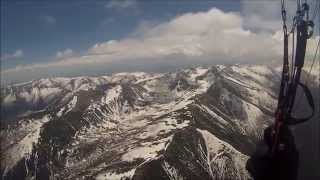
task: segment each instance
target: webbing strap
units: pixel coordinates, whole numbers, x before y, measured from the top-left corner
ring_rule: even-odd
[[[315,106],[311,91],[310,90],[307,86],[299,82],[298,84],[302,89],[306,97],[308,104],[312,111],[310,115],[306,117],[300,118],[293,117],[290,113],[285,120],[285,124],[291,125],[295,125],[301,123],[302,123],[310,119],[314,116],[315,110]]]
[[[281,126],[285,126],[298,124],[306,121],[313,117],[315,110],[315,108],[311,92],[304,84],[300,83],[300,79],[302,68],[303,68],[306,50],[307,39],[312,35],[313,31],[308,32],[310,26],[313,30],[313,22],[308,20],[308,14],[309,8],[308,4],[304,3],[302,12],[299,4],[297,15],[294,19],[294,24],[292,28],[293,33],[296,25],[297,32],[297,42],[295,58],[295,62],[291,64],[292,68],[291,77],[289,74],[288,47],[288,35],[286,23],[286,13],[284,0],[282,0],[282,18],[283,22],[284,42],[283,69],[281,79],[280,90],[278,100],[278,104],[275,116],[275,122],[272,134],[273,138],[272,154],[274,154],[278,146],[279,137],[279,133]],[[307,98],[308,103],[312,110],[312,112],[308,117],[299,118],[293,117],[291,112],[295,103],[296,93],[298,85],[301,86],[304,93]],[[302,19],[307,13],[307,20]]]

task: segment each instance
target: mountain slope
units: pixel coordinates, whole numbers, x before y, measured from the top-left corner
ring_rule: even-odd
[[[11,86],[1,89],[1,103],[3,107],[2,111],[5,126],[1,130],[1,151],[2,155],[1,172],[3,179],[23,179],[34,177],[41,179],[74,179],[78,178],[89,179],[144,179],[152,175],[164,179],[193,179],[199,177],[206,179],[246,179],[250,177],[244,167],[249,154],[254,150],[254,145],[263,130],[271,121],[275,105],[277,82],[279,82],[279,73],[270,68],[261,66],[216,66],[208,68],[201,67],[181,70],[173,73],[158,74],[138,73],[119,73],[112,76],[44,79]]]

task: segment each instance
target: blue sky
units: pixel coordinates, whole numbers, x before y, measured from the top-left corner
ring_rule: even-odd
[[[274,42],[268,42],[267,38],[277,36],[276,32],[280,30],[279,11],[278,1],[259,2],[230,0],[162,0],[139,1],[135,0],[100,0],[86,1],[82,0],[58,1],[43,1],[27,0],[23,1],[11,0],[1,0],[1,60],[2,80],[9,82],[15,82],[61,75],[61,70],[63,76],[90,75],[129,70],[149,71],[156,70],[155,66],[159,65],[165,69],[171,66],[175,68],[181,64],[180,59],[184,58],[187,65],[194,64],[208,63],[208,56],[212,55],[220,59],[230,59],[239,60],[252,58],[241,55],[245,53],[251,54],[245,49],[229,57],[223,56],[218,50],[225,50],[231,48],[227,43],[224,49],[212,49],[208,50],[203,46],[210,45],[198,41],[198,29],[178,38],[174,41],[157,41],[154,45],[154,39],[162,34],[164,38],[176,33],[176,29],[181,32],[175,36],[185,33],[183,28],[178,28],[179,23],[184,23],[189,20],[191,29],[195,26],[201,27],[202,24],[197,25],[197,18],[202,22],[202,17],[209,20],[203,23],[215,22],[217,17],[217,24],[212,24],[205,27],[209,30],[219,26],[219,18],[223,22],[221,26],[227,28],[231,27],[235,30],[240,28],[240,36],[246,33],[252,34],[259,39],[249,39],[254,44],[257,40],[264,41],[271,46]],[[153,47],[149,51],[155,50],[159,51],[171,44],[176,44],[170,49],[166,49],[165,55],[146,54],[142,52],[132,58],[131,54],[137,54],[133,47]],[[179,47],[184,41],[188,43],[199,44],[203,50],[195,51],[196,46]],[[90,62],[89,66],[81,66],[83,57],[93,56]],[[63,60],[71,68],[62,70],[58,64]],[[124,56],[128,51],[122,52],[116,48],[134,50],[130,55]],[[109,54],[115,51],[119,53],[122,57],[107,55],[102,54]],[[222,19],[227,17],[233,15],[227,23]],[[97,68],[101,63],[106,69]],[[188,42],[188,38],[194,38],[197,40]],[[253,56],[254,59],[266,58]],[[215,8],[220,12],[211,12]],[[165,59],[174,59],[168,63]],[[136,59],[146,59],[140,62]],[[235,22],[229,26],[228,22]],[[184,27],[187,32],[189,27]],[[144,67],[145,61],[148,65]],[[269,58],[274,59],[275,55]],[[30,74],[30,70],[35,73]]]
[[[57,52],[67,49],[71,49],[76,52],[84,51],[94,44],[114,39],[119,39],[131,32],[143,21],[153,21],[160,22],[165,21],[177,15],[189,12],[205,11],[213,7],[217,7],[226,10],[232,10],[239,11],[239,3],[225,2],[219,1],[211,2],[205,1],[201,3],[194,1],[183,3],[176,1],[146,1],[140,2],[134,1],[126,7],[117,7],[117,5],[112,5],[112,1],[97,0],[93,1],[53,1],[49,0],[45,1],[28,1],[3,0],[1,8],[1,21],[3,25],[1,27],[1,46],[3,54],[12,54],[18,50],[23,51],[24,56],[10,61],[4,61],[2,65],[4,69],[19,65],[53,60]]]

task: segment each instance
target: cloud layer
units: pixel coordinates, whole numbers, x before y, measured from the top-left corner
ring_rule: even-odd
[[[73,50],[68,48],[69,49],[62,50],[64,51],[59,51],[56,53],[56,57],[57,59],[61,59],[70,57],[74,54]]]
[[[272,30],[266,28],[256,31],[246,27],[245,21],[247,17],[231,12],[227,13],[215,8],[205,12],[189,13],[178,16],[167,22],[158,24],[150,23],[145,23],[138,27],[136,31],[127,37],[117,40],[113,40],[106,42],[98,43],[93,46],[83,55],[79,56],[74,55],[71,49],[57,53],[57,57],[64,57],[63,61],[57,61],[45,64],[37,64],[9,69],[2,72],[3,81],[6,83],[12,81],[23,81],[43,77],[54,76],[93,75],[101,73],[108,73],[118,71],[163,71],[173,68],[182,67],[190,65],[205,64],[238,63],[269,63],[281,61],[282,49],[282,33],[279,26],[272,24]],[[260,16],[257,18],[264,18]]]

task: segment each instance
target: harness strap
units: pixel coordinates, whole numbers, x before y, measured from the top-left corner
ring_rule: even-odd
[[[307,86],[299,82],[299,84],[298,84],[302,89],[306,97],[308,104],[312,111],[310,115],[306,117],[300,118],[293,117],[290,113],[289,116],[284,120],[285,124],[291,125],[295,125],[301,123],[302,123],[310,119],[314,116],[315,110],[315,106],[311,91],[310,90]]]

